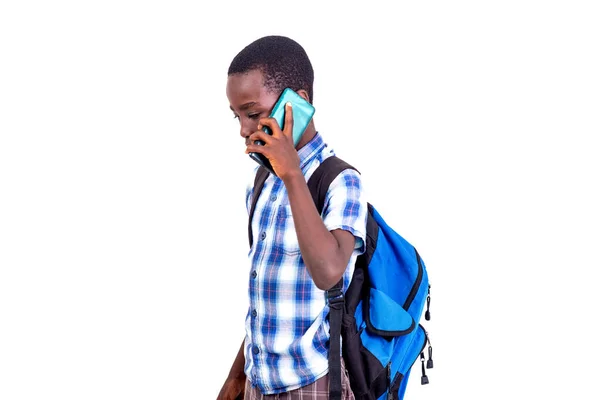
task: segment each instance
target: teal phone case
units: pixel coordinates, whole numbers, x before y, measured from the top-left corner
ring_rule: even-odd
[[[315,109],[311,104],[290,88],[285,88],[272,110],[270,116],[275,119],[282,130],[284,129],[285,113],[285,104],[291,101],[293,116],[293,125],[292,134],[294,146],[297,146],[303,134],[314,115]],[[250,153],[249,156],[272,173],[275,174],[268,159],[260,153]],[[266,126],[262,128],[267,134],[272,134],[271,130]],[[264,145],[263,141],[256,141],[255,144]]]
[[[296,147],[314,114],[315,110],[313,106],[292,89],[286,88],[281,95],[277,102],[274,106],[270,116],[275,119],[282,130],[284,129],[285,113],[285,105],[288,101],[292,103],[293,119],[293,137],[294,145]],[[270,134],[272,132],[266,132]]]

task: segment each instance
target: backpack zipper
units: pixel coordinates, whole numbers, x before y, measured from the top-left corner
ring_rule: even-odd
[[[388,391],[387,396],[387,400],[393,400],[393,394],[391,391],[391,362],[392,361],[388,362],[386,369],[387,369],[387,385]]]
[[[403,306],[404,310],[408,310],[412,302],[416,296],[419,288],[421,284],[423,277],[423,268],[420,256],[415,247],[415,253],[418,264],[418,274],[414,284]]]
[[[422,365],[422,369],[421,384],[424,385],[429,383],[429,381],[425,371],[426,367],[427,369],[433,368],[432,352],[430,339],[427,331],[422,324],[419,324],[423,331],[425,336],[420,350],[417,356],[413,361],[413,364],[420,357]],[[386,365],[387,373],[387,383],[388,393],[385,400],[394,400],[394,394],[390,391],[392,386],[391,371],[391,361]],[[425,365],[425,356],[424,351],[428,344],[429,344],[428,352],[429,358],[427,361],[427,368]]]
[[[431,317],[430,312],[430,292],[431,286],[432,285],[428,284],[428,289],[426,301],[426,307],[425,318],[428,322],[429,321]]]

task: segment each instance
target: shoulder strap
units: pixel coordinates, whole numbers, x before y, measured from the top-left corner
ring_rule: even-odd
[[[260,166],[255,176],[254,183],[254,187],[252,195],[252,200],[251,207],[249,212],[248,227],[248,232],[249,244],[251,248],[253,241],[252,230],[252,219],[256,206],[259,197],[265,182],[268,177],[269,173],[264,167]]]
[[[347,169],[351,169],[358,171],[357,169],[336,156],[330,156],[323,161],[317,168],[308,180],[307,184],[319,213],[320,215],[322,213],[328,189],[333,180],[343,171]]]
[[[330,331],[330,345],[328,361],[329,365],[330,386],[329,389],[329,398],[333,400],[341,400],[341,361],[340,363],[341,345],[340,339],[341,333],[341,327],[344,310],[343,283],[343,279],[327,291],[327,298],[330,309],[329,315]],[[317,168],[308,180],[307,184],[320,215],[323,210],[327,193],[330,185],[337,176],[344,170],[349,169],[358,170],[336,156],[330,156],[323,161]]]

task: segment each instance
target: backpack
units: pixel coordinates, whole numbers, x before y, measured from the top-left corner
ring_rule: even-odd
[[[430,320],[430,287],[428,274],[424,263],[416,249],[388,225],[372,204],[368,203],[366,251],[357,258],[353,275],[346,293],[342,292],[342,280],[326,292],[329,307],[330,339],[329,361],[330,399],[341,400],[341,374],[340,351],[344,359],[352,390],[357,400],[403,400],[412,367],[419,356],[421,363],[421,384],[429,384],[425,369],[433,368],[432,349],[428,333],[419,321],[426,303],[425,319]],[[346,169],[358,170],[336,156],[330,156],[323,161],[308,180],[307,184],[319,213],[322,213],[327,192],[330,184],[340,172]],[[255,177],[253,199],[249,216],[248,233],[251,247],[252,243],[251,221],[256,203],[269,172],[260,167]],[[425,365],[424,349],[428,344],[428,359]]]

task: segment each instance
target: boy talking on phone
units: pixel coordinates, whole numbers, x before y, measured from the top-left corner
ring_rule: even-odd
[[[343,278],[343,292],[348,288],[357,256],[364,252],[367,212],[367,204],[360,175],[354,170],[345,170],[330,184],[322,214],[318,212],[307,186],[307,180],[323,160],[335,154],[311,120],[295,147],[292,140],[293,107],[286,105],[284,130],[269,115],[284,89],[291,88],[308,102],[313,103],[313,68],[305,50],[294,40],[281,36],[266,36],[252,42],[236,55],[229,66],[226,90],[231,109],[240,124],[240,134],[246,144],[246,153],[260,153],[268,159],[275,174],[269,173],[255,205],[252,221],[252,244],[247,265],[238,269],[248,276],[249,307],[246,319],[245,335],[236,358],[218,396],[218,400],[251,399],[329,399],[328,355],[330,339],[327,302],[325,292]],[[342,359],[342,399],[354,399],[344,365]],[[246,205],[250,213],[253,196],[253,182],[249,182],[246,193]],[[265,133],[262,127],[268,127],[273,135]]]

